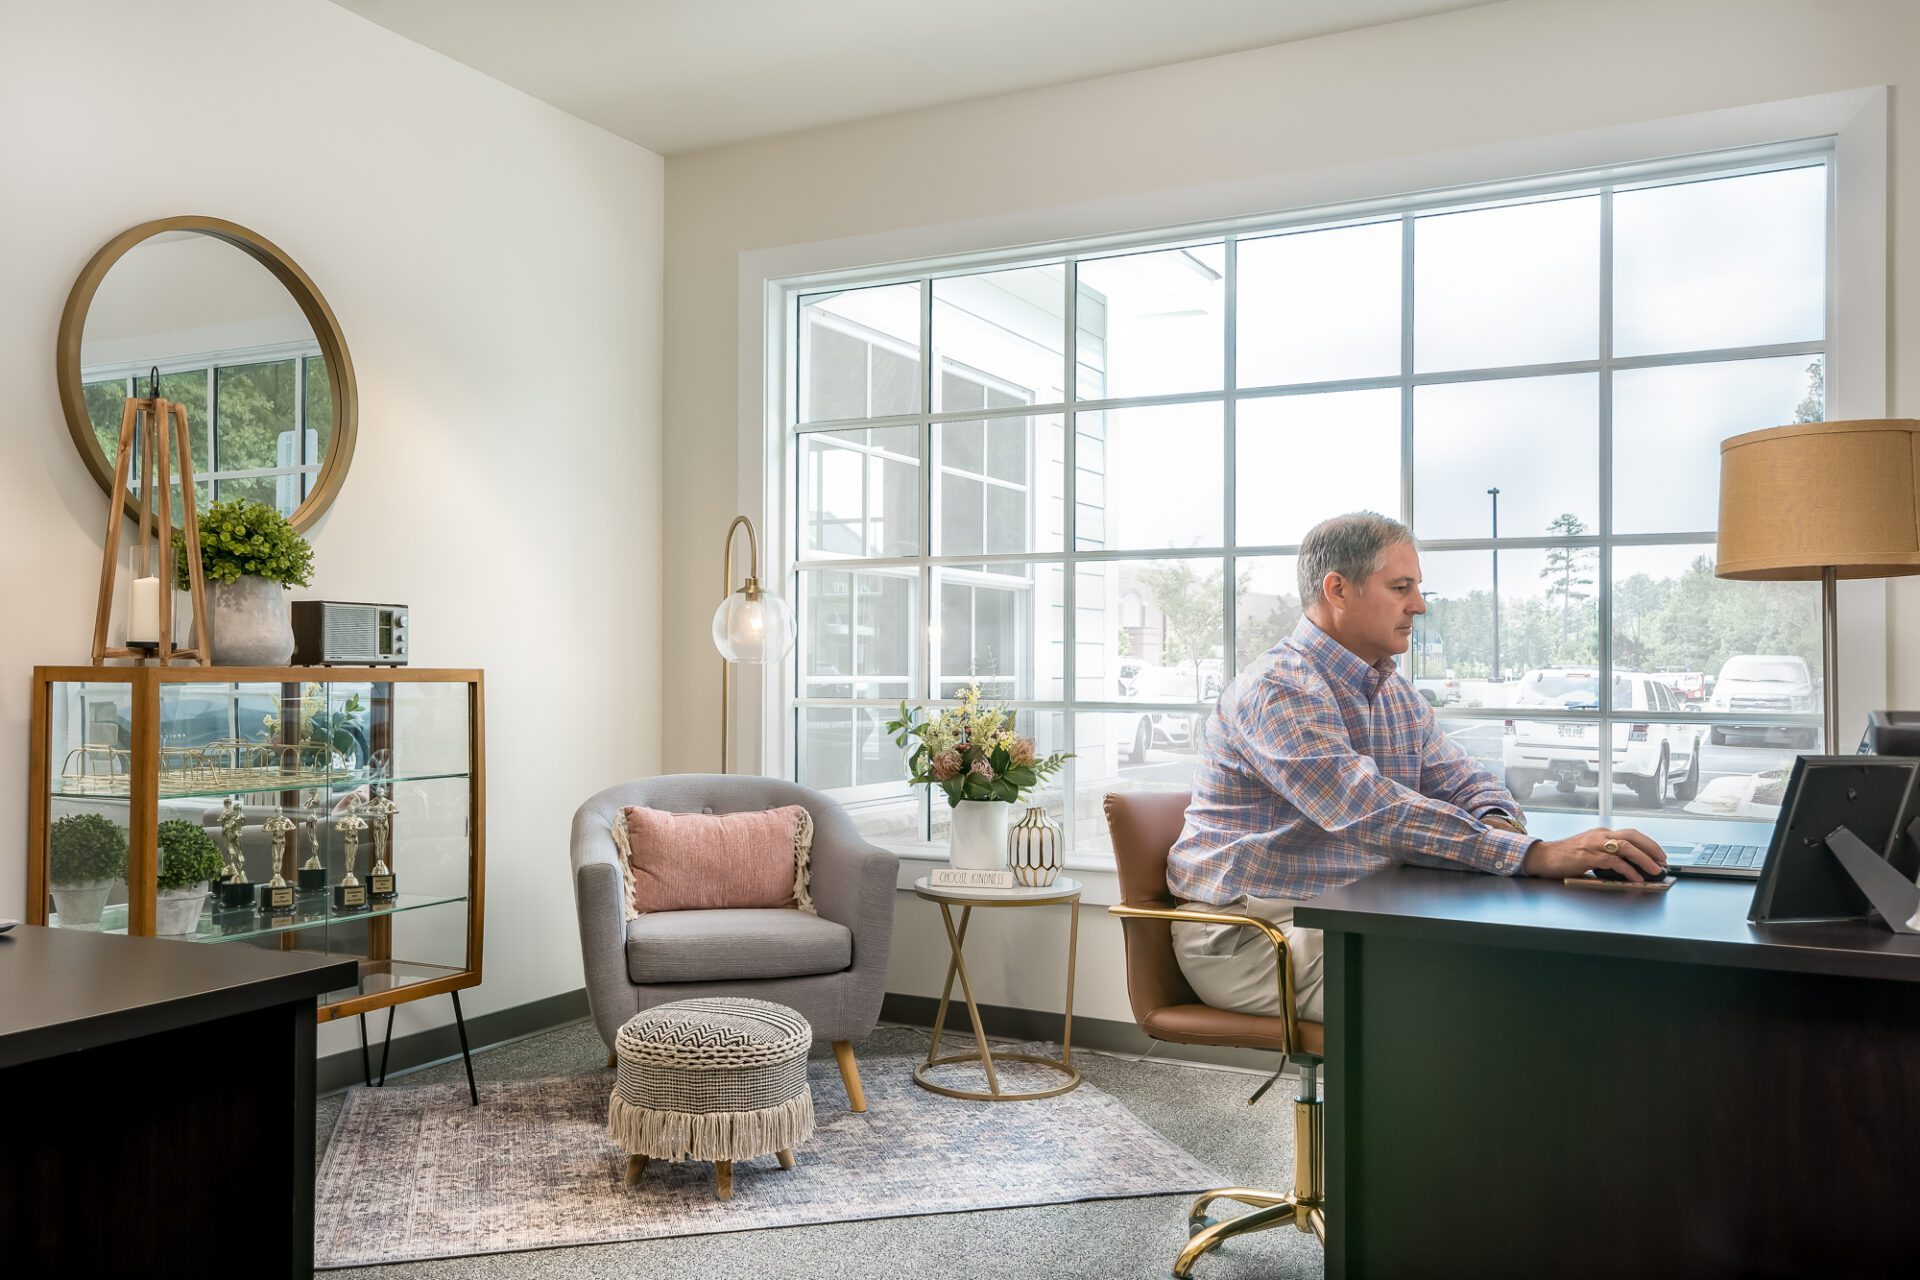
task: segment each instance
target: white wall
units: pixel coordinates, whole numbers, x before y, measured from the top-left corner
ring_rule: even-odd
[[[716,672],[705,627],[715,601],[703,538],[716,540],[744,501],[737,424],[756,391],[739,355],[756,330],[748,259],[779,246],[814,245],[817,268],[859,266],[827,243],[852,237],[879,262],[939,249],[954,252],[1278,210],[1272,192],[1285,186],[1304,202],[1419,190],[1436,168],[1427,159],[1705,112],[1878,85],[1892,86],[1887,412],[1920,416],[1920,236],[1909,229],[1920,186],[1920,5],[1907,0],[1520,0],[1463,12],[1218,58],[790,135],[669,159],[667,214],[667,520],[693,540],[694,555],[675,555],[666,568],[664,662],[674,676],[665,699],[665,768],[707,768],[715,749]],[[992,931],[979,932],[975,992],[987,1001],[1059,1008],[1055,923],[1027,919],[1038,913],[992,912]],[[928,905],[903,896],[889,990],[937,995],[945,947]],[[1127,1020],[1117,930],[1097,912],[1082,927],[1080,1013]],[[1889,590],[1888,689],[1894,706],[1920,704],[1920,655],[1905,637],[1920,634],[1920,586],[1909,580]],[[1531,148],[1529,167],[1506,178],[1551,171],[1566,162],[1549,146]],[[1011,225],[1031,233],[989,242]]]
[[[321,0],[169,0],[8,0],[0,19],[0,385],[7,389],[0,488],[0,797],[0,916],[22,916],[30,666],[86,661],[106,502],[67,437],[54,382],[55,329],[72,280],[98,247],[127,226],[161,216],[202,212],[246,225],[283,247],[321,287],[341,322],[359,379],[361,432],[351,471],[332,510],[311,532],[318,569],[308,596],[410,603],[417,665],[484,667],[488,699],[488,910],[484,983],[465,1004],[470,1015],[577,988],[581,980],[566,852],[571,811],[595,789],[659,768],[660,380],[663,161]],[[447,1000],[402,1009],[399,1033],[451,1019]],[[352,1030],[324,1027],[323,1050],[347,1048]]]

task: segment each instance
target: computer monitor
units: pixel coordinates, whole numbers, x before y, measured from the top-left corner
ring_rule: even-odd
[[[1767,856],[1749,911],[1749,921],[1760,923],[1860,918],[1876,908],[1898,932],[1920,907],[1920,887],[1915,887],[1916,847],[1908,829],[1920,815],[1920,757],[1802,756],[1795,759]]]
[[[1877,710],[1870,712],[1860,748],[1861,754],[1920,757],[1920,711]]]

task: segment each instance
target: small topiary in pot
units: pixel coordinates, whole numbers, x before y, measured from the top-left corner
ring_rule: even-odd
[[[196,929],[205,902],[208,883],[219,875],[223,864],[215,842],[201,827],[187,820],[175,819],[159,823],[157,876],[156,933],[165,937],[191,933]]]
[[[83,813],[66,816],[54,822],[49,835],[49,883],[61,927],[97,928],[113,885],[124,881],[127,864],[127,840],[125,831],[102,813]]]

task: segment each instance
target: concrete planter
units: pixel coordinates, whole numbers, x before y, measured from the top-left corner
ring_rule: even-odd
[[[212,662],[217,665],[259,666],[280,666],[289,663],[295,646],[284,590],[280,584],[254,575],[244,575],[234,582],[212,581],[207,586]]]
[[[158,891],[156,901],[156,936],[178,936],[192,933],[196,930],[207,895],[208,882],[203,881],[196,884]]]
[[[50,886],[60,926],[72,928],[98,928],[106,901],[116,880],[104,879],[97,881],[75,882]]]

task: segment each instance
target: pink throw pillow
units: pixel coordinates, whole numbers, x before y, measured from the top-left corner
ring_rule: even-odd
[[[613,826],[627,880],[629,918],[648,912],[736,908],[797,908],[817,915],[808,891],[812,817],[804,806],[792,805],[770,810],[727,814],[677,813],[637,806],[626,806]]]

